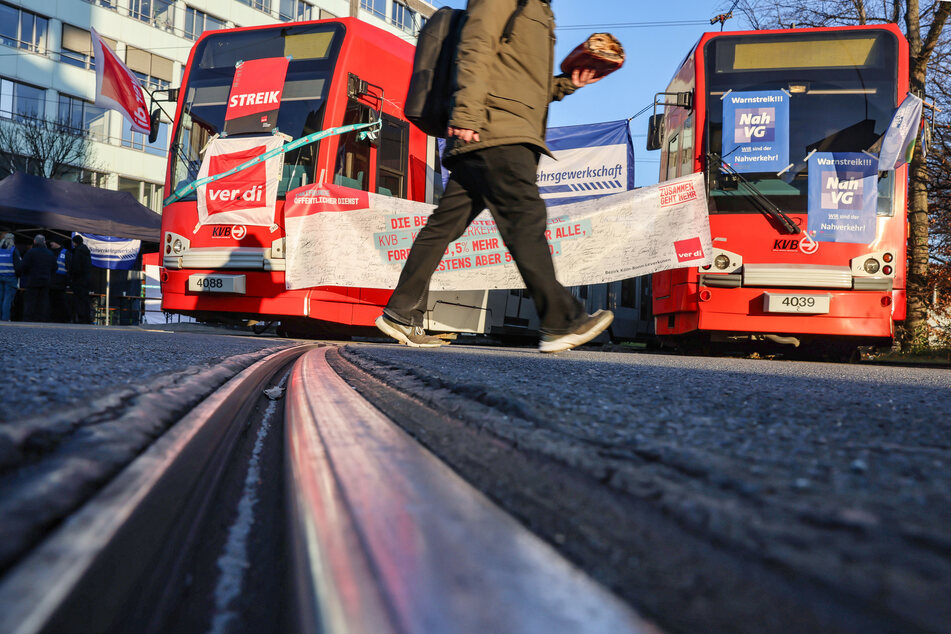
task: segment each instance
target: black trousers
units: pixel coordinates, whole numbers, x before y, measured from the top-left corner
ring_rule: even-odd
[[[89,287],[86,285],[74,283],[72,287],[74,297],[72,306],[73,312],[72,318],[75,323],[88,324],[92,323],[90,302],[89,301]]]
[[[495,221],[501,236],[535,302],[543,332],[558,334],[567,332],[586,316],[582,304],[556,280],[552,258],[546,238],[547,208],[538,191],[536,180],[538,153],[531,146],[508,145],[469,152],[448,160],[446,165],[453,171],[441,201],[415,240],[403,269],[396,288],[383,313],[389,318],[405,325],[421,326],[428,302],[429,283],[449,243],[461,237],[469,225],[483,209],[488,208]]]
[[[50,318],[49,287],[24,288],[24,305],[23,320],[29,322],[48,322]]]

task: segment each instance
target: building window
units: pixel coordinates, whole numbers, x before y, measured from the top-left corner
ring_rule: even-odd
[[[60,61],[78,67],[93,70],[95,69],[95,62],[90,32],[64,23],[62,30]],[[115,51],[117,42],[100,34],[103,41],[109,46],[111,50]]]
[[[75,182],[101,188],[106,188],[108,175],[106,174],[76,167],[69,167],[57,178],[60,180]]]
[[[129,12],[132,17],[166,31],[174,31],[174,0],[130,0]]]
[[[328,11],[323,9],[319,9],[319,19],[323,20],[328,19],[335,19],[337,16]]]
[[[386,17],[386,0],[361,0],[361,7],[379,17],[385,19]]]
[[[415,12],[410,9],[406,6],[397,2],[392,3],[391,22],[403,30],[410,33],[414,33],[414,24]]]
[[[204,31],[224,29],[227,25],[224,21],[191,7],[186,7],[185,26],[185,37],[196,41]]]
[[[95,106],[91,103],[75,97],[61,94],[59,98],[58,109],[58,121],[76,131],[89,133],[91,138],[98,141],[106,141],[108,136],[108,113],[107,109]]]
[[[136,76],[144,87],[150,90],[164,90],[169,88],[173,79],[173,61],[132,46],[126,45],[126,65]]]
[[[47,35],[49,24],[48,18],[39,15],[4,3],[0,3],[0,43],[9,46],[16,47],[40,54],[47,54]]]
[[[163,196],[163,186],[159,184],[131,179],[119,176],[118,191],[124,191],[133,195],[137,201],[155,211],[159,213],[161,212]]]
[[[155,143],[149,143],[146,135],[141,133],[132,131],[128,126],[124,128],[121,142],[121,146],[142,151],[153,156],[166,157],[168,152],[168,138],[169,124],[160,121],[159,126],[159,131]]]
[[[271,0],[239,0],[240,2],[258,10],[266,13],[270,13],[271,9]]]
[[[22,120],[26,118],[43,118],[45,114],[45,90],[15,81],[6,79],[0,79],[0,117]]]
[[[314,19],[314,7],[310,4],[301,0],[280,0],[279,18],[284,21],[304,21]]]

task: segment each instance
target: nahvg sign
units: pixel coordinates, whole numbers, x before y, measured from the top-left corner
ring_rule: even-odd
[[[808,234],[818,241],[870,244],[874,240],[876,231],[877,195],[877,159],[861,153],[814,153],[809,160],[809,185]]]
[[[233,134],[263,132],[271,130],[276,126],[286,74],[289,62],[287,57],[275,57],[238,62],[232,84],[225,116],[225,134]]]
[[[789,165],[789,95],[781,91],[731,92],[723,97],[723,107],[722,158],[738,172],[777,172]]]
[[[283,153],[207,184],[198,187],[198,211],[200,224],[230,224],[269,226],[273,224],[277,193],[283,162]],[[276,136],[265,137],[223,138],[216,139],[207,150],[199,172],[199,179],[225,173],[282,145],[284,140]]]

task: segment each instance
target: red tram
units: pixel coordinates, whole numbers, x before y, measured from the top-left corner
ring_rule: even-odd
[[[415,46],[394,35],[353,18],[233,29],[205,32],[192,49],[178,94],[165,192],[174,192],[197,180],[205,149],[217,138],[241,139],[241,127],[228,127],[236,121],[274,127],[287,141],[333,127],[370,122],[380,115],[383,123],[376,139],[363,139],[358,131],[330,137],[285,153],[271,226],[202,220],[195,191],[173,201],[170,195],[163,210],[162,310],[203,318],[279,320],[285,325],[371,326],[389,296],[390,290],[332,287],[286,290],[285,277],[283,209],[286,192],[304,185],[325,182],[418,201],[431,200],[438,177],[434,170],[434,142],[406,121],[400,106],[411,72]],[[234,117],[239,107],[275,99],[279,98],[268,123],[268,113]],[[239,98],[232,92],[239,67],[243,69],[243,85],[267,87]],[[275,130],[259,131],[256,138],[265,138]],[[248,64],[254,60],[270,60],[272,64]]]
[[[877,175],[877,200],[864,217],[859,211],[817,217],[809,195],[817,196],[818,157],[837,157],[838,162],[870,163],[876,142],[881,138],[908,89],[908,44],[896,24],[877,26],[709,33],[691,50],[657,103],[666,107],[651,119],[648,149],[662,149],[660,181],[700,171],[706,173],[714,262],[710,267],[677,269],[652,276],[654,326],[661,339],[701,347],[720,341],[774,343],[832,350],[848,356],[860,345],[890,345],[896,321],[905,319],[907,166]],[[772,141],[762,146],[779,152],[756,154],[755,139],[738,139],[740,122]],[[751,107],[768,103],[773,97],[784,109],[771,114]],[[854,199],[853,192],[833,192],[834,196]],[[824,237],[823,228],[843,228]],[[848,186],[833,176],[829,183]]]

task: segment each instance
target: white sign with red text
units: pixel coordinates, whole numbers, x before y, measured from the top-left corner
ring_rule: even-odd
[[[695,175],[611,196],[549,208],[547,236],[560,283],[567,286],[610,282],[674,268],[710,264],[712,243],[702,174]],[[286,285],[290,289],[333,285],[385,289],[394,288],[413,241],[433,210],[434,206],[330,185],[311,185],[288,192],[285,210],[287,252]],[[473,290],[525,288],[521,278],[489,212],[483,211],[460,239],[450,244],[432,279],[430,290]]]
[[[229,224],[267,226],[273,225],[277,193],[283,167],[283,152],[277,155],[233,174],[197,188],[199,224]],[[207,149],[198,175],[199,179],[226,172],[273,149],[280,147],[284,142],[282,138],[270,135],[261,137],[223,138],[215,139]]]

